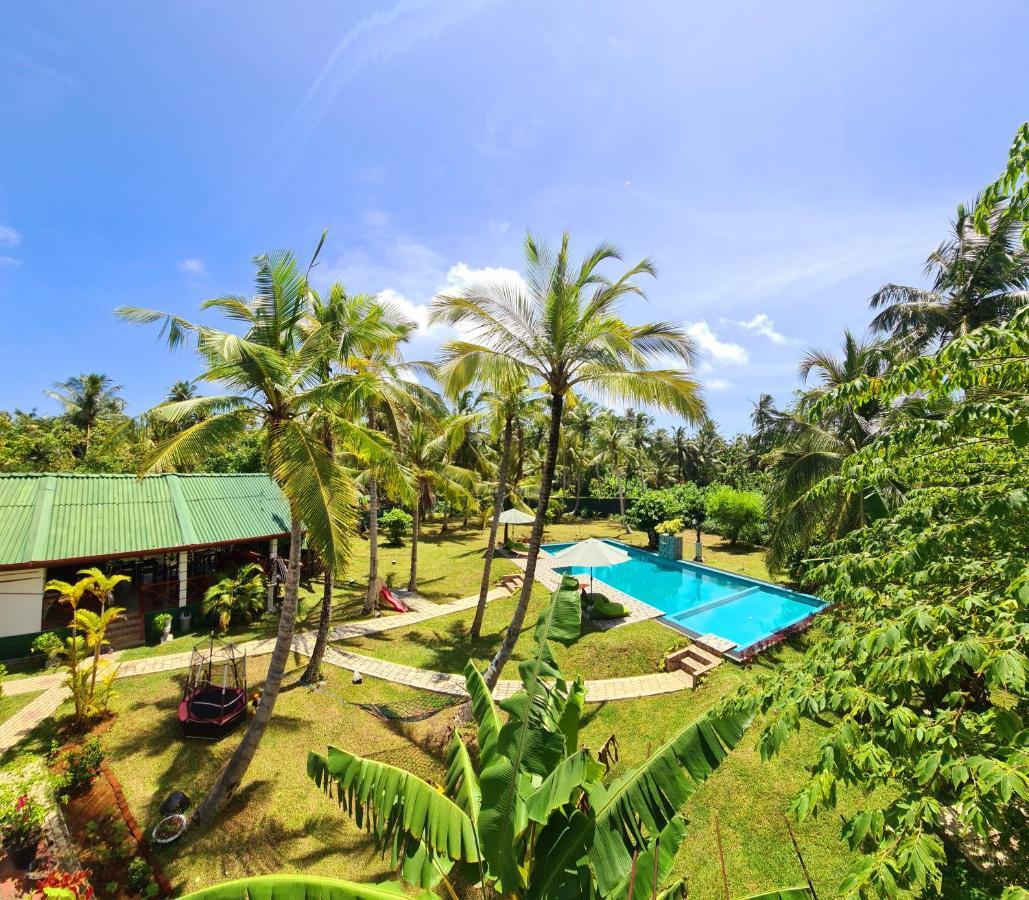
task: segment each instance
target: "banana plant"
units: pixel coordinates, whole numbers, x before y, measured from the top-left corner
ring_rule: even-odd
[[[443,790],[401,769],[330,746],[325,754],[309,753],[307,775],[371,834],[405,882],[426,890],[443,883],[453,897],[455,881],[516,898],[615,898],[633,900],[685,897],[685,882],[669,879],[675,854],[687,831],[682,806],[741,739],[752,718],[748,712],[708,713],[678,733],[639,767],[609,781],[594,752],[578,744],[586,688],[580,676],[568,683],[559,669],[550,640],[567,645],[578,639],[581,623],[577,580],[566,577],[535,625],[533,655],[518,665],[522,688],[510,698],[495,703],[480,673],[469,661],[464,673],[477,727],[477,756],[456,732],[448,749],[446,782]]]

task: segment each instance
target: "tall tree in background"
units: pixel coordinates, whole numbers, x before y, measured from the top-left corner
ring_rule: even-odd
[[[433,300],[432,321],[468,327],[472,340],[449,340],[442,349],[443,365],[465,368],[468,380],[499,366],[516,366],[530,383],[539,385],[550,397],[549,426],[535,519],[531,535],[523,588],[504,639],[485,676],[488,685],[494,686],[514,647],[528,607],[557,460],[563,412],[568,394],[585,390],[620,402],[661,406],[695,422],[704,415],[697,383],[681,370],[650,368],[659,360],[670,356],[691,367],[695,357],[693,344],[682,329],[665,322],[629,326],[618,314],[619,303],[627,296],[644,294],[636,278],[655,274],[652,263],[645,259],[614,280],[601,273],[603,263],[621,258],[614,248],[602,243],[576,265],[570,258],[568,233],[564,234],[556,254],[530,234],[525,241],[526,274],[522,283],[492,281],[471,284],[458,293]]]
[[[928,289],[892,284],[885,285],[870,300],[872,308],[880,310],[872,322],[873,329],[894,339],[912,352],[919,353],[936,349],[951,339],[983,325],[1006,321],[1015,311],[1029,302],[1029,251],[1021,244],[1023,222],[1006,214],[1006,207],[1002,202],[985,219],[986,233],[976,228],[975,209],[960,204],[952,224],[953,235],[930,255],[925,266],[925,275],[932,285]]]
[[[353,412],[363,393],[362,382],[343,378],[325,383],[316,378],[318,355],[304,348],[302,326],[311,311],[308,273],[322,247],[320,242],[309,267],[302,266],[290,251],[255,257],[255,293],[250,297],[234,295],[206,301],[202,308],[218,312],[244,329],[243,335],[190,322],[170,314],[126,306],[117,311],[123,319],[142,324],[160,323],[171,348],[191,342],[205,368],[199,380],[228,388],[228,394],[165,403],[151,411],[152,416],[174,422],[200,412],[206,417],[157,446],[143,469],[150,472],[163,463],[192,462],[250,429],[260,430],[269,473],[286,496],[291,516],[289,561],[279,624],[260,703],[239,744],[195,812],[196,821],[208,820],[239,787],[271,718],[282,683],[295,629],[303,532],[331,571],[342,572],[349,555],[356,491],[351,478],[324,445],[325,416],[332,416],[345,433],[354,429]]]
[[[625,422],[614,415],[609,414],[601,418],[593,432],[593,445],[595,453],[590,464],[608,468],[614,476],[619,504],[619,514],[625,516],[625,484],[626,468],[633,451],[630,436],[627,432]]]
[[[796,552],[806,549],[816,538],[831,541],[866,523],[870,512],[881,510],[887,486],[881,491],[854,493],[837,486],[836,479],[845,460],[876,436],[885,407],[877,398],[853,403],[842,400],[825,405],[821,398],[860,378],[878,378],[887,370],[889,359],[886,346],[880,341],[863,341],[848,331],[844,336],[843,351],[839,356],[825,350],[808,351],[800,365],[801,378],[816,381],[782,422],[783,440],[771,457],[773,475],[768,496],[771,523],[768,560],[770,567],[779,571],[790,564]]]
[[[359,421],[365,417],[364,406],[388,400],[394,383],[391,365],[399,360],[398,346],[408,338],[415,325],[401,317],[391,308],[369,295],[348,295],[343,285],[337,282],[330,286],[324,297],[312,290],[308,317],[301,325],[304,335],[304,350],[315,358],[313,369],[317,380],[325,384],[338,380],[360,381],[362,402],[353,408]],[[323,421],[323,438],[327,454],[334,457],[342,453],[368,472],[374,467],[389,471],[391,484],[403,484],[404,478],[398,475],[392,444],[385,435],[350,429],[337,441],[338,425],[332,418]],[[332,599],[335,581],[333,570],[325,570],[318,630],[307,668],[301,680],[306,684],[319,681],[332,613]],[[360,438],[360,442],[346,441],[347,436]]]
[[[83,432],[82,455],[88,454],[93,433],[99,424],[105,420],[122,413],[124,406],[124,400],[118,396],[121,386],[115,385],[110,377],[99,373],[87,373],[53,384],[54,390],[46,391],[47,395],[61,403],[64,408],[64,417]]]

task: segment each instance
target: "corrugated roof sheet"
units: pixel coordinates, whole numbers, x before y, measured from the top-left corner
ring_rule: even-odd
[[[149,476],[141,480],[131,475],[29,474],[0,474],[0,566],[39,565],[64,560],[152,551],[244,540],[289,533],[289,506],[275,483],[264,474],[169,474]]]

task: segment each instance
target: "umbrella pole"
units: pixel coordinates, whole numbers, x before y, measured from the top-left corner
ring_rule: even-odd
[[[591,565],[590,570],[590,599],[592,602],[593,594],[593,568]]]
[[[507,523],[505,523],[504,530],[504,544],[507,545],[508,541],[508,529],[509,527]]]

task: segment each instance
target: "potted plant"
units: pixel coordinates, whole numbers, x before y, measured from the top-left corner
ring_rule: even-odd
[[[46,815],[46,809],[42,803],[32,795],[24,785],[14,787],[4,785],[0,798],[0,838],[14,865],[19,869],[26,870],[33,863]]]
[[[154,617],[153,622],[155,628],[159,633],[159,639],[162,644],[171,640],[172,625],[173,619],[170,613],[162,613]]]
[[[682,537],[680,533],[683,529],[683,521],[680,517],[663,521],[655,526],[655,530],[658,535],[659,544],[658,548],[660,557],[679,561],[682,557]]]

